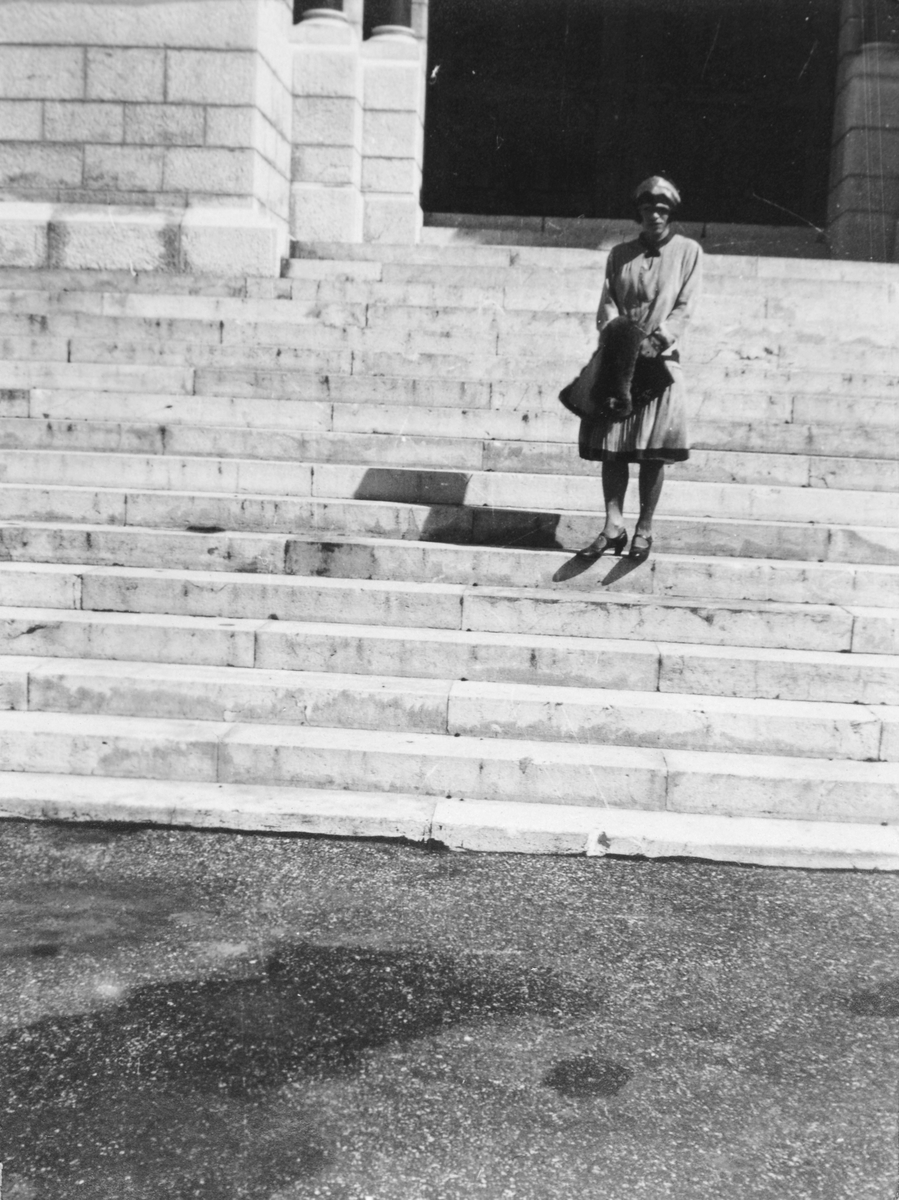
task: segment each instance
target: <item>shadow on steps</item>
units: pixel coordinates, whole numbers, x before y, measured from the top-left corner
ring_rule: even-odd
[[[465,504],[471,476],[463,472],[431,470],[399,470],[388,468],[368,468],[353,494],[353,499],[426,506],[431,510],[420,524],[413,522],[402,535],[428,541],[489,546],[512,546],[560,551],[566,549],[559,541],[557,534],[563,514]]]

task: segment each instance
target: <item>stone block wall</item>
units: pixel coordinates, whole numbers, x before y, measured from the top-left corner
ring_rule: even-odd
[[[363,87],[364,109],[362,145],[362,187],[364,199],[364,240],[403,244],[418,241],[423,220],[420,203],[424,133],[424,45],[412,35],[396,31],[373,36],[363,44]]]
[[[155,224],[167,230],[167,256],[172,257],[172,227],[241,226],[243,243],[254,220],[286,248],[289,202],[291,98],[289,31],[292,11],[286,0],[163,0],[153,5],[127,0],[16,0],[4,4],[0,51],[0,201],[50,206],[57,225],[76,215],[65,206],[103,205],[124,217],[125,210],[158,210]],[[145,211],[142,228],[154,227],[152,215]],[[226,210],[243,210],[228,218]]]
[[[315,10],[306,14],[294,30],[291,236],[299,242],[330,241],[417,242],[423,221],[420,203],[423,144],[425,46],[410,27],[384,26],[363,42],[359,25],[345,12]]]
[[[362,236],[361,167],[362,106],[360,44],[360,28],[337,13],[304,19],[293,32],[293,142],[291,184],[291,230],[294,237],[307,241],[360,241]]]
[[[840,57],[831,164],[828,229],[830,243],[837,257],[883,261],[899,261],[897,226],[899,219],[899,6],[879,0],[844,0],[840,41]]]

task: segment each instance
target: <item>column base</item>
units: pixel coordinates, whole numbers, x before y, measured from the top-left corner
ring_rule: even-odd
[[[205,274],[279,276],[282,258],[288,254],[287,226],[251,208],[190,207],[177,209],[61,205],[25,202],[0,202],[0,266],[67,269],[152,271]]]
[[[364,241],[388,244],[414,244],[420,241],[423,224],[423,212],[417,200],[406,195],[376,194],[366,194],[365,198],[364,217]]]
[[[834,258],[886,262],[898,261],[899,243],[897,239],[897,218],[893,212],[849,211],[840,214],[829,223],[828,238]]]
[[[362,241],[362,197],[357,187],[326,187],[314,184],[293,183],[291,187],[291,214],[290,227],[293,238],[306,242],[336,242],[357,243]]]

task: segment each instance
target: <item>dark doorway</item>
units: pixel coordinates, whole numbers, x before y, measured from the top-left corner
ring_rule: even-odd
[[[840,0],[431,0],[423,205],[427,211],[558,216],[629,217],[631,189],[640,178],[655,171],[669,172],[684,188],[684,220],[771,224],[824,223],[835,88]]]

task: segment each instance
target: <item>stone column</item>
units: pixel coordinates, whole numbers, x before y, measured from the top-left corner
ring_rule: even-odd
[[[362,185],[364,200],[364,237],[366,241],[403,244],[418,242],[423,221],[420,200],[424,135],[424,75],[426,46],[412,31],[412,0],[372,0],[380,20],[362,47],[364,108]]]
[[[288,243],[290,132],[290,5],[287,0],[132,0],[5,0],[0,29],[0,263],[31,266],[276,274]]]
[[[899,7],[890,0],[844,0],[842,18],[829,203],[829,239],[836,257],[878,261],[895,261],[899,250],[896,233],[899,219]]]
[[[293,33],[293,140],[291,181],[291,237],[299,241],[357,242],[362,240],[362,77],[359,30],[352,25],[343,12],[339,0],[332,0],[332,7],[307,7]]]

